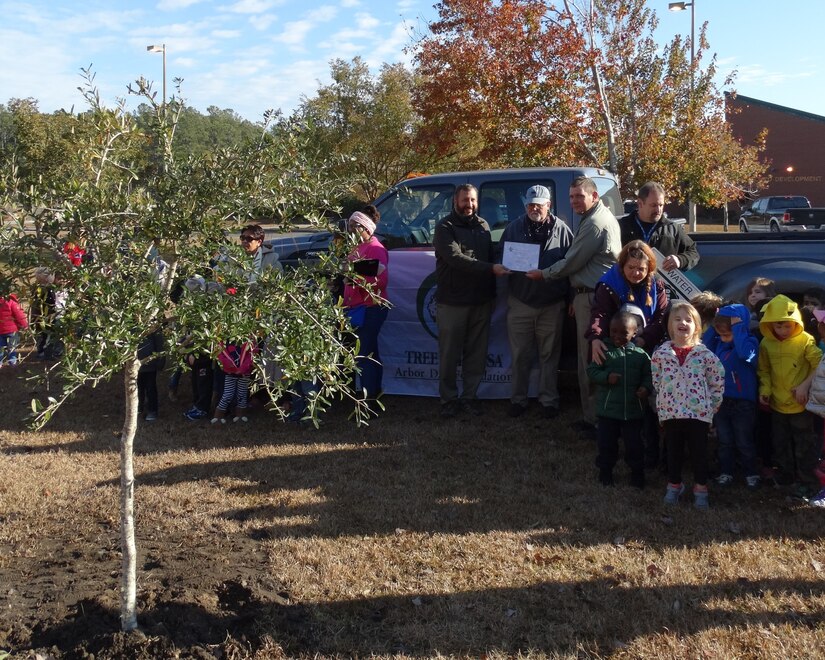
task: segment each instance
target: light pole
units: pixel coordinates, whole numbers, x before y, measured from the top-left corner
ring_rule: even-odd
[[[165,106],[166,96],[166,48],[165,43],[161,45],[150,45],[146,47],[147,51],[155,53],[162,53],[163,80],[162,95],[162,105]]]
[[[695,36],[695,0],[692,2],[670,2],[667,8],[671,11],[683,11],[689,6],[691,10],[691,33],[690,44],[691,48],[690,55],[690,93],[689,102],[690,106],[688,115],[690,120],[693,121],[693,114],[692,110],[694,91],[694,82]],[[691,227],[691,231],[696,232],[696,217],[695,206],[689,193],[687,198],[688,208],[688,219]]]

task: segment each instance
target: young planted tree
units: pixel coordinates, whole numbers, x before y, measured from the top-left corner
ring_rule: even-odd
[[[34,265],[48,266],[67,295],[65,309],[54,332],[66,346],[62,358],[47,375],[54,397],[33,403],[35,427],[45,425],[63,402],[79,389],[122,374],[126,396],[121,441],[121,527],[122,549],[121,612],[123,630],[137,628],[133,447],[138,418],[136,381],[140,363],[137,350],[147,336],[167,324],[188,335],[185,347],[170,350],[172,359],[183,362],[182,352],[216,354],[224,342],[246,340],[261,348],[255,358],[259,373],[271,375],[276,364],[282,377],[267,384],[277,395],[294,382],[316,380],[320,393],[309,402],[312,417],[336,395],[354,397],[348,386],[358,348],[342,340],[350,329],[342,309],[330,300],[326,277],[339,266],[333,254],[322,269],[303,268],[286,276],[271,270],[250,278],[253,265],[240,247],[228,244],[224,234],[228,224],[241,225],[265,209],[285,228],[296,218],[321,224],[321,212],[344,186],[331,173],[331,163],[313,152],[299,126],[284,123],[274,134],[265,122],[256,141],[177,160],[172,149],[176,122],[183,105],[179,98],[158,105],[150,85],[140,80],[132,90],[153,108],[153,120],[141,131],[122,103],[111,109],[102,104],[89,73],[82,91],[90,108],[81,115],[68,115],[79,127],[70,146],[76,167],[45,172],[35,183],[21,178],[15,151],[4,165],[0,204],[4,214],[0,258],[11,276],[24,277]],[[202,291],[185,289],[177,305],[169,298],[174,284],[184,275],[197,275],[212,283]],[[76,265],[62,255],[67,238],[82,244],[88,257]],[[361,420],[364,410],[356,404],[356,416]]]

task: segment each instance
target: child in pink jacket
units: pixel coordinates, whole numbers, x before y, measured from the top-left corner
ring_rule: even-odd
[[[16,350],[19,341],[19,332],[28,328],[27,318],[19,303],[16,295],[10,294],[6,296],[0,296],[0,367],[7,363],[12,366],[16,365],[19,359]]]

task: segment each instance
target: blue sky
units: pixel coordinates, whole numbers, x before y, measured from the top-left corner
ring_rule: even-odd
[[[360,55],[376,70],[382,62],[411,62],[404,50],[415,32],[425,31],[427,22],[436,18],[432,0],[181,0],[0,0],[0,103],[14,97],[35,97],[44,111],[84,105],[76,88],[81,82],[78,69],[92,64],[101,96],[110,102],[126,95],[126,85],[140,76],[153,80],[160,95],[162,79],[162,56],[145,51],[148,44],[167,44],[167,85],[171,95],[175,76],[184,79],[182,92],[189,104],[203,111],[210,105],[231,108],[249,119],[259,120],[267,108],[279,108],[288,114],[305,94],[312,97],[320,82],[328,82],[329,60]],[[820,43],[818,20],[823,0],[795,0],[782,5],[764,0],[695,0],[696,30],[707,20],[710,51],[717,54],[721,78],[738,69],[735,87],[741,94],[825,116],[825,69],[816,53]],[[648,1],[661,18],[657,36],[665,44],[676,33],[690,34],[690,11],[668,12],[666,0]]]

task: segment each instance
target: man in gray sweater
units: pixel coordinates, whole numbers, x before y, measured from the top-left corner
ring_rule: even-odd
[[[588,177],[581,176],[573,180],[570,189],[570,199],[572,210],[582,216],[573,241],[564,257],[548,268],[528,271],[525,276],[533,280],[569,278],[574,295],[570,312],[575,316],[578,352],[578,377],[583,419],[575,425],[577,429],[595,438],[595,405],[592,387],[586,371],[589,361],[589,343],[584,337],[590,321],[595,286],[601,277],[616,263],[622,246],[619,224],[610,210],[601,202],[595,182]]]

